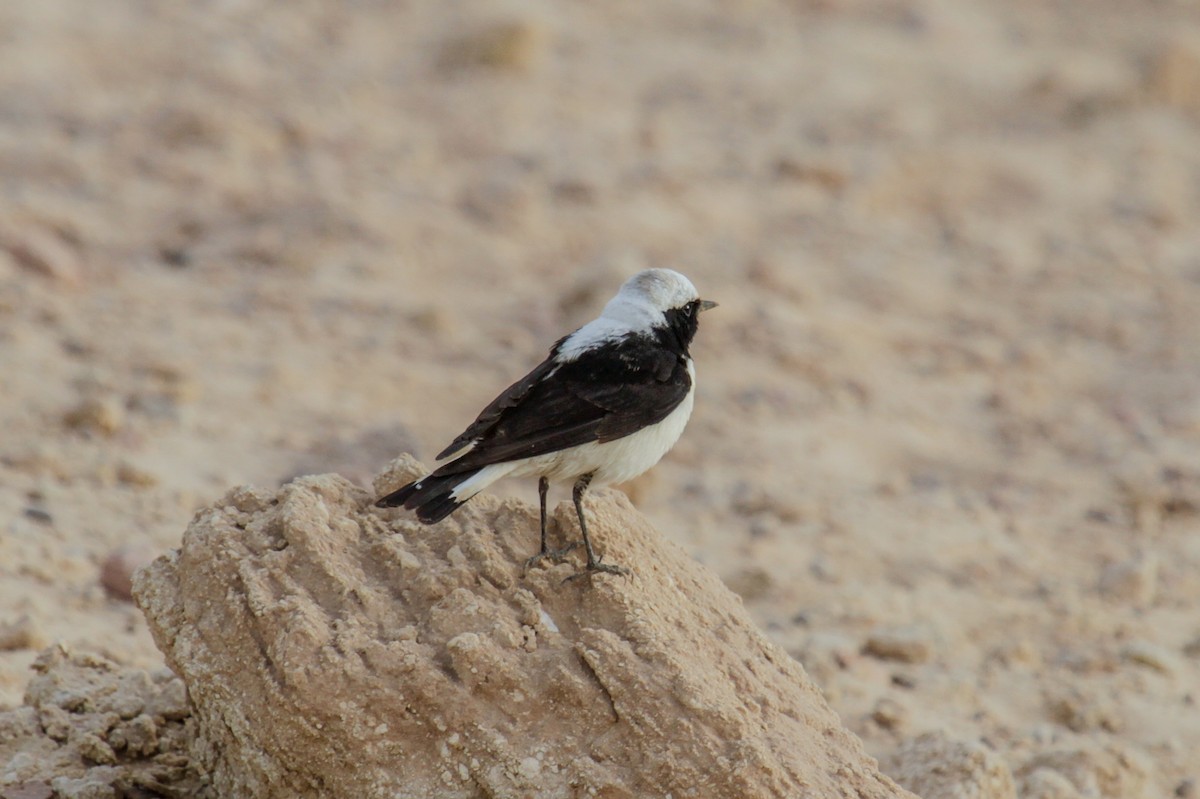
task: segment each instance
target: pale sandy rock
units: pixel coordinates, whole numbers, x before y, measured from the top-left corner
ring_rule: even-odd
[[[907,707],[894,699],[886,696],[877,701],[871,713],[871,719],[883,729],[892,730],[902,729],[912,715]]]
[[[1016,795],[1012,772],[1003,759],[993,751],[975,741],[957,740],[940,733],[928,733],[906,742],[883,763],[886,772],[903,786],[924,799],[1015,799]]]
[[[49,783],[40,780],[33,782],[24,782],[0,788],[0,799],[53,799],[54,793],[53,789]]]
[[[138,488],[150,488],[156,486],[159,482],[157,476],[151,472],[141,468],[134,464],[127,461],[120,461],[116,467],[116,478],[121,484]]]
[[[452,72],[469,68],[485,68],[506,71],[523,71],[532,66],[543,48],[547,33],[537,24],[527,20],[497,20],[480,26],[475,30],[460,34],[444,42],[438,61],[438,66],[445,71]]]
[[[64,414],[63,421],[66,426],[77,431],[106,436],[112,436],[121,429],[125,422],[125,411],[118,399],[110,396],[86,398]]]
[[[864,646],[864,653],[885,660],[893,660],[909,663],[924,663],[932,657],[934,650],[933,636],[927,631],[917,627],[905,626],[878,630],[869,636]]]
[[[106,797],[156,795],[199,796],[201,782],[185,753],[189,737],[187,715],[170,718],[155,712],[156,708],[177,706],[182,684],[178,678],[148,674],[143,670],[123,668],[102,657],[85,653],[73,654],[57,645],[41,653],[33,665],[36,675],[27,688],[24,706],[0,714],[0,799],[19,794],[30,785],[51,784],[55,797]]]
[[[370,495],[338,476],[300,478],[275,493],[240,488],[196,516],[180,548],[137,575],[134,592],[169,663],[187,682],[199,728],[194,748],[221,796],[293,797],[674,796],[908,796],[879,772],[856,738],[842,727],[802,668],[752,626],[739,600],[712,574],[665,540],[616,492],[598,492],[589,504],[592,531],[606,560],[631,567],[630,579],[606,575],[564,583],[579,564],[538,567],[523,576],[522,563],[537,545],[536,508],[482,495],[445,523],[425,527],[403,512],[375,510]],[[422,465],[403,457],[376,483],[381,491],[423,472]],[[553,514],[560,530],[572,530],[572,513],[565,502]]]
[[[1061,685],[1047,691],[1046,702],[1047,711],[1053,720],[1076,732],[1102,731],[1111,732],[1119,732],[1124,726],[1120,712],[1110,696],[1102,692],[1075,685]]]
[[[83,269],[77,250],[56,233],[42,226],[26,224],[21,226],[9,225],[0,226],[0,247],[8,252],[17,264],[29,270],[54,279],[65,285],[76,286],[82,282]]]
[[[63,777],[56,777],[51,782],[55,795],[61,799],[119,799],[120,794],[114,783],[118,775],[116,769],[102,767],[90,770],[85,776],[79,778]]]
[[[1121,650],[1121,658],[1131,664],[1148,668],[1168,676],[1172,676],[1181,672],[1182,664],[1177,656],[1167,648],[1149,641],[1139,639],[1127,643]]]
[[[1021,781],[1021,789],[1020,796],[1024,799],[1080,799],[1080,794],[1073,784],[1066,777],[1050,768],[1038,768],[1025,775]]]
[[[1105,598],[1138,606],[1146,606],[1152,604],[1157,593],[1160,566],[1158,557],[1152,551],[1139,554],[1128,560],[1112,564],[1104,569],[1099,580],[1099,590]]]
[[[45,646],[45,638],[40,628],[28,614],[24,614],[14,621],[0,624],[0,651],[8,651],[32,649],[39,649]]]
[[[1027,783],[1029,776],[1043,769],[1054,772],[1066,779],[1081,796],[1105,799],[1140,799],[1153,795],[1150,764],[1144,756],[1121,744],[1081,738],[1070,748],[1055,748],[1034,756],[1019,769],[1018,778]]]

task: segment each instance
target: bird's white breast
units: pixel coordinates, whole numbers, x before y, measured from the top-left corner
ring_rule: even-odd
[[[693,410],[695,385],[695,368],[690,358],[686,364],[693,386],[677,407],[661,421],[622,438],[603,443],[591,442],[564,450],[512,463],[513,468],[507,472],[510,476],[544,475],[553,481],[572,481],[585,474],[593,473],[592,486],[620,483],[634,478],[655,465],[676,443],[684,430]]]

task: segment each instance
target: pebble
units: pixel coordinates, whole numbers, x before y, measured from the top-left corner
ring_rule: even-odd
[[[121,484],[138,488],[146,488],[153,487],[158,484],[157,476],[127,461],[120,461],[116,468],[116,478]]]
[[[14,622],[0,625],[0,651],[36,650],[44,648],[46,644],[45,636],[28,615],[23,615]]]
[[[1080,795],[1071,782],[1064,776],[1055,770],[1043,767],[1035,769],[1025,776],[1022,782],[1020,796],[1024,799],[1079,799]]]
[[[1179,664],[1174,653],[1162,646],[1143,640],[1138,640],[1129,642],[1121,651],[1122,659],[1133,664],[1145,666],[1166,675],[1176,675],[1179,671]]]
[[[871,718],[881,727],[888,730],[896,730],[903,726],[908,720],[908,712],[906,708],[894,699],[883,697],[876,704],[871,714]]]
[[[81,281],[83,272],[79,256],[74,248],[53,231],[36,226],[0,230],[0,248],[7,250],[17,265],[68,285],[78,285]]]
[[[111,551],[102,563],[100,574],[100,582],[111,597],[124,601],[132,601],[132,576],[137,569],[152,562],[157,556],[159,552],[144,544],[125,544]]]
[[[741,570],[725,578],[725,582],[728,588],[748,602],[758,600],[770,594],[774,587],[774,581],[769,573],[761,567],[753,566]]]
[[[1053,720],[1075,732],[1107,731],[1112,733],[1119,732],[1124,726],[1118,707],[1106,696],[1074,686],[1068,686],[1048,696],[1046,702],[1047,711]]]
[[[95,433],[110,436],[119,431],[124,424],[125,416],[123,407],[114,397],[87,398],[64,415],[63,422],[68,428],[87,433]]]
[[[1146,606],[1153,603],[1158,590],[1159,558],[1154,553],[1142,553],[1130,559],[1110,565],[1102,572],[1098,586],[1101,595],[1110,600],[1140,606]]]
[[[871,634],[863,648],[865,654],[881,659],[898,661],[908,663],[925,663],[932,657],[934,649],[932,638],[928,632],[914,627],[899,627],[879,630]]]
[[[453,72],[470,68],[488,68],[506,71],[523,71],[533,64],[542,49],[543,32],[537,25],[524,21],[496,22],[469,33],[456,36],[443,44],[437,65],[444,71]]]

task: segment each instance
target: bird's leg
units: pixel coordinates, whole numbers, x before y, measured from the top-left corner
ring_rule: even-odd
[[[540,520],[540,552],[526,560],[524,569],[528,569],[544,558],[549,557],[554,560],[559,561],[578,546],[578,543],[572,543],[558,550],[549,550],[547,535],[547,495],[550,481],[544,476],[539,479]]]
[[[586,571],[566,579],[571,580],[583,575],[598,572],[602,572],[621,575],[629,575],[629,570],[616,565],[602,564],[595,554],[588,535],[582,504],[583,496],[591,481],[593,475],[589,473],[576,480],[573,490],[573,498],[577,513],[587,557]]]
[[[545,476],[540,476],[538,485],[540,508],[540,548],[539,555],[544,556],[548,552],[547,533],[547,496],[549,485],[549,479]]]

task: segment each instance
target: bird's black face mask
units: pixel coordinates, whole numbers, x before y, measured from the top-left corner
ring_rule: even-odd
[[[686,355],[698,328],[698,316],[702,309],[702,301],[695,300],[683,306],[666,311],[664,315],[667,321],[667,328],[659,332],[659,338],[662,344],[670,349],[677,351],[681,355]]]

